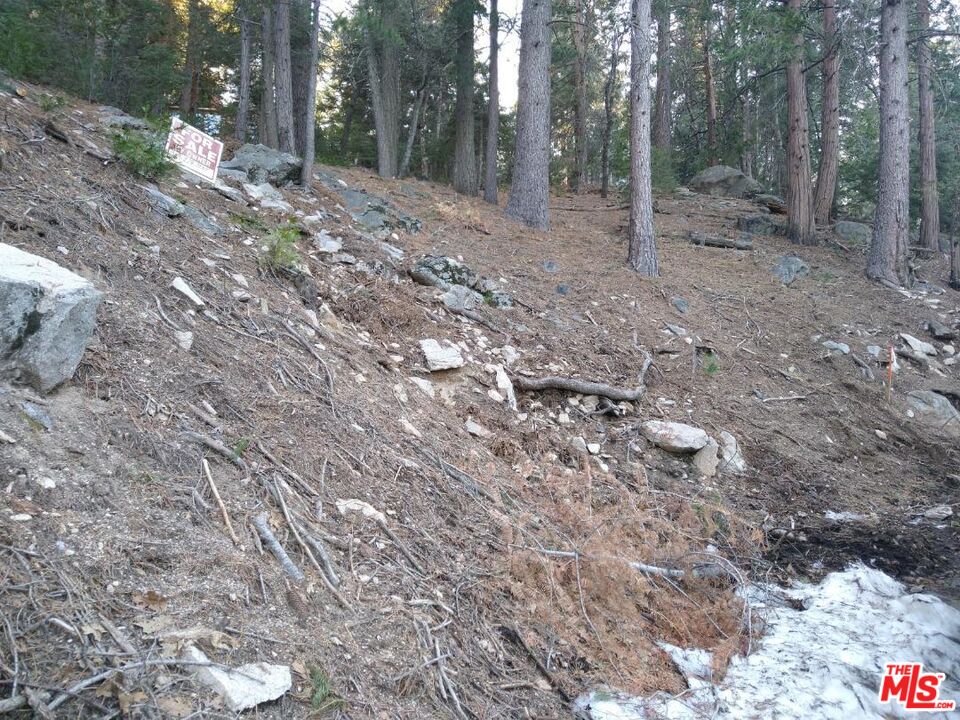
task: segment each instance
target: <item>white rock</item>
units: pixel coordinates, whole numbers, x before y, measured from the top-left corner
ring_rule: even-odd
[[[941,521],[953,515],[953,511],[950,505],[941,505],[931,508],[922,514],[925,518],[937,521]]]
[[[472,435],[484,439],[491,437],[493,433],[489,430],[471,419],[468,419],[465,423],[465,430]]]
[[[501,355],[506,365],[511,365],[520,358],[520,354],[512,345],[506,345],[501,348]]]
[[[721,431],[720,436],[720,457],[722,461],[718,469],[722,473],[728,472],[737,475],[745,473],[748,467],[737,440],[732,434],[726,431]]]
[[[358,499],[338,499],[335,504],[339,512],[343,515],[350,513],[358,513],[365,517],[381,523],[385,523],[386,519],[385,515],[366,502]]]
[[[403,430],[406,434],[410,435],[419,439],[422,438],[422,433],[405,418],[401,418],[400,423]]]
[[[845,355],[850,353],[850,348],[848,344],[832,340],[828,340],[821,343],[826,349],[840,352]]]
[[[584,437],[576,436],[570,439],[570,444],[574,449],[584,453],[588,453],[588,447]]]
[[[56,488],[56,483],[53,479],[43,476],[35,477],[35,481],[38,486],[43,489],[48,489],[48,490]]]
[[[15,444],[17,440],[2,430],[0,430],[0,442],[10,444]]]
[[[704,430],[683,423],[664,421],[648,421],[642,424],[641,429],[644,435],[657,446],[668,451],[681,453],[694,452],[704,447],[710,440],[709,436]]]
[[[266,702],[278,699],[293,687],[290,666],[258,662],[245,664],[234,669],[224,669],[212,666],[196,665],[187,666],[192,670],[199,681],[222,696],[227,707],[234,712],[240,712]],[[209,659],[204,653],[191,644],[183,653],[182,659],[191,663],[208,663]]]
[[[409,380],[421,390],[426,395],[431,398],[434,398],[436,393],[432,382],[423,378],[417,377],[410,377]]]
[[[89,281],[44,258],[28,253],[0,242],[0,374],[26,382],[42,392],[47,392],[70,378],[78,366],[87,344],[96,326],[96,311],[102,295]]]
[[[900,333],[900,337],[909,345],[912,350],[923,355],[934,356],[938,355],[938,352],[934,346],[930,343],[926,342],[906,333]]]
[[[598,443],[588,443],[587,448],[588,452],[592,455],[599,455],[601,450],[601,445]]]
[[[708,478],[715,476],[720,461],[719,454],[719,445],[710,437],[706,444],[694,454],[692,461],[693,466],[698,470],[703,477]]]
[[[447,340],[444,346],[434,339],[425,339],[420,341],[419,345],[425,357],[428,369],[432,372],[463,367],[465,363],[459,349]]]
[[[189,285],[181,276],[176,276],[169,286],[179,292],[198,308],[201,308],[205,306],[205,302]]]
[[[25,513],[15,514],[10,516],[10,521],[21,522],[27,522],[32,519],[32,515]]]
[[[509,407],[516,412],[517,409],[517,402],[513,385],[504,368],[500,365],[495,366],[496,379],[498,390],[506,397]]]
[[[942,348],[945,355],[952,356],[957,352],[953,344],[945,344]]]

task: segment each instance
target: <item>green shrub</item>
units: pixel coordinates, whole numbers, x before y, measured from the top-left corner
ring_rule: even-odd
[[[167,159],[165,148],[164,136],[160,134],[131,131],[123,131],[114,134],[112,139],[114,152],[125,166],[134,174],[147,179],[155,180],[170,174],[176,166]]]
[[[295,270],[302,262],[297,246],[297,242],[300,232],[297,226],[289,224],[275,227],[264,239],[263,251],[260,260],[262,266],[275,272]]]
[[[310,667],[310,680],[312,688],[311,697],[311,705],[314,711],[321,714],[326,712],[345,707],[345,703],[343,699],[338,697],[333,693],[330,681],[326,674],[319,667]]]
[[[50,113],[66,105],[66,100],[61,96],[55,95],[44,94],[39,97],[39,105],[42,111],[46,113]]]

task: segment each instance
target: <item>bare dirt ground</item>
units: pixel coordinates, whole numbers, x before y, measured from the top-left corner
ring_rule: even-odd
[[[926,320],[960,321],[960,293],[905,296],[863,280],[861,249],[802,248],[812,273],[787,288],[769,270],[790,247],[781,238],[757,237],[751,252],[694,247],[687,230],[735,235],[735,219],[756,209],[747,201],[672,194],[657,198],[662,278],[644,281],[624,268],[626,211],[596,196],[553,198],[552,231],[538,234],[505,219],[498,209],[430,183],[380,180],[366,171],[324,168],[350,185],[381,195],[424,222],[420,233],[397,232],[404,260],[393,261],[355,227],[332,189],[286,190],[285,199],[304,214],[327,213],[321,223],[361,265],[336,264],[314,252],[308,232],[298,242],[315,282],[305,287],[262,267],[260,245],[284,214],[245,206],[174,178],[160,188],[216,220],[225,231],[216,237],[151,210],[142,182],[85,151],[110,151],[94,107],[80,102],[46,113],[37,104],[43,89],[25,86],[25,98],[0,96],[0,241],[42,255],[90,278],[104,293],[95,340],[70,385],[43,399],[22,388],[0,389],[0,428],[17,442],[0,445],[4,497],[0,503],[0,697],[30,689],[58,717],[231,717],[176,659],[189,641],[226,666],[260,659],[293,666],[292,693],[253,712],[260,717],[453,718],[566,717],[571,697],[602,683],[633,692],[682,689],[682,680],[656,641],[737,653],[762,626],[734,596],[743,578],[809,579],[858,559],[955,600],[960,594],[957,527],[921,517],[931,506],[958,502],[958,447],[906,415],[906,391],[935,388],[960,393],[956,365],[938,370],[903,363],[888,401],[883,383],[865,381],[850,356],[829,354],[822,340],[843,341],[862,358],[868,343],[888,347],[900,331],[923,337]],[[507,345],[517,350],[510,374],[563,374],[632,388],[648,352],[654,359],[644,397],[613,416],[596,414],[565,392],[519,394],[517,413],[496,399],[492,363],[505,363]],[[513,309],[481,309],[484,325],[445,311],[434,289],[413,284],[405,270],[425,253],[456,256],[515,296]],[[738,437],[750,468],[746,474],[701,478],[686,459],[651,448],[638,429],[646,419],[675,419]],[[460,370],[428,373],[417,343],[426,337],[458,342],[468,363]],[[637,572],[628,562],[689,570],[707,552],[724,557],[736,571],[705,579]],[[250,521],[262,513],[307,579],[292,581],[259,541]],[[299,542],[294,527],[322,540],[340,582],[334,593]],[[179,276],[207,301],[204,314],[168,286]],[[203,468],[206,459],[236,535],[233,543]],[[940,257],[922,261],[918,272],[936,283],[947,272]],[[336,506],[360,499],[382,514],[381,521]],[[50,416],[50,429],[24,415],[25,400]],[[595,456],[572,448],[573,436],[601,446]],[[826,511],[857,513],[857,522],[829,522]],[[194,332],[190,350],[179,347],[173,330]],[[481,438],[464,430],[468,419],[490,432]],[[50,121],[71,140],[66,144],[49,134]],[[676,296],[690,303],[683,315],[670,302]],[[686,339],[666,330],[666,322],[685,328]]]

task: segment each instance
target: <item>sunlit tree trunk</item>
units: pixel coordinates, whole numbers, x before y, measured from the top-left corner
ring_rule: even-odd
[[[650,0],[632,0],[631,19],[630,153],[630,214],[628,248],[628,265],[642,275],[652,277],[659,276],[658,258],[654,232],[651,179],[650,146],[651,121],[650,114],[650,89],[649,82],[651,51],[650,28]]]
[[[907,34],[908,30],[906,0],[882,0],[880,58],[880,132],[879,155],[879,191],[872,240],[869,252],[866,273],[870,278],[903,285],[908,281],[906,261],[908,242],[909,216],[909,112]]]
[[[306,113],[305,121],[306,129],[304,140],[303,163],[301,170],[300,184],[308,188],[312,180],[315,155],[316,99],[317,77],[317,66],[319,54],[319,24],[320,0],[311,0],[312,10],[310,37],[310,63],[308,67]]]
[[[823,93],[821,117],[821,153],[814,199],[814,216],[817,224],[824,225],[828,223],[833,206],[837,179],[839,156],[839,41],[837,29],[837,0],[826,0],[823,9],[824,59],[822,67],[823,85]]]
[[[271,148],[279,147],[276,112],[275,93],[275,60],[273,22],[273,12],[269,6],[265,5],[262,12],[262,26],[261,31],[263,87],[261,108],[263,131],[261,142]]]
[[[513,176],[509,198],[505,211],[507,215],[535,228],[547,229],[549,225],[549,212],[550,112],[550,61],[551,57],[550,36],[551,0],[523,0],[521,25],[521,42],[514,165]]]
[[[787,160],[788,165],[787,190],[788,237],[792,243],[802,245],[815,245],[817,241],[814,222],[810,164],[808,110],[805,83],[803,75],[804,43],[802,30],[794,35],[792,53],[786,69],[788,114]],[[789,9],[798,14],[802,12],[802,0],[789,0]]]
[[[937,250],[939,246],[939,207],[934,109],[933,93],[931,89],[930,50],[924,34],[929,30],[930,12],[928,0],[917,0],[918,28],[920,35],[917,44],[917,70],[919,93],[919,133],[921,189],[920,246]]]
[[[490,0],[489,36],[490,40],[489,75],[487,121],[485,157],[484,188],[484,197],[485,201],[494,205],[498,203],[497,173],[499,136],[499,115],[500,117],[498,78],[499,32],[499,16],[497,4],[497,0]]]

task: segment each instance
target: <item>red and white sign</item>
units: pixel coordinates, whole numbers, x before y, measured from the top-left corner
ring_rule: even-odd
[[[224,146],[221,142],[174,117],[171,123],[171,130],[166,143],[166,151],[171,161],[186,170],[213,183],[216,179],[220,160]]]
[[[940,686],[946,676],[942,673],[924,672],[922,663],[887,663],[885,667],[885,673],[882,678],[879,696],[880,703],[899,702],[906,711],[932,712],[946,710],[954,710],[956,705],[954,700],[939,699]]]

